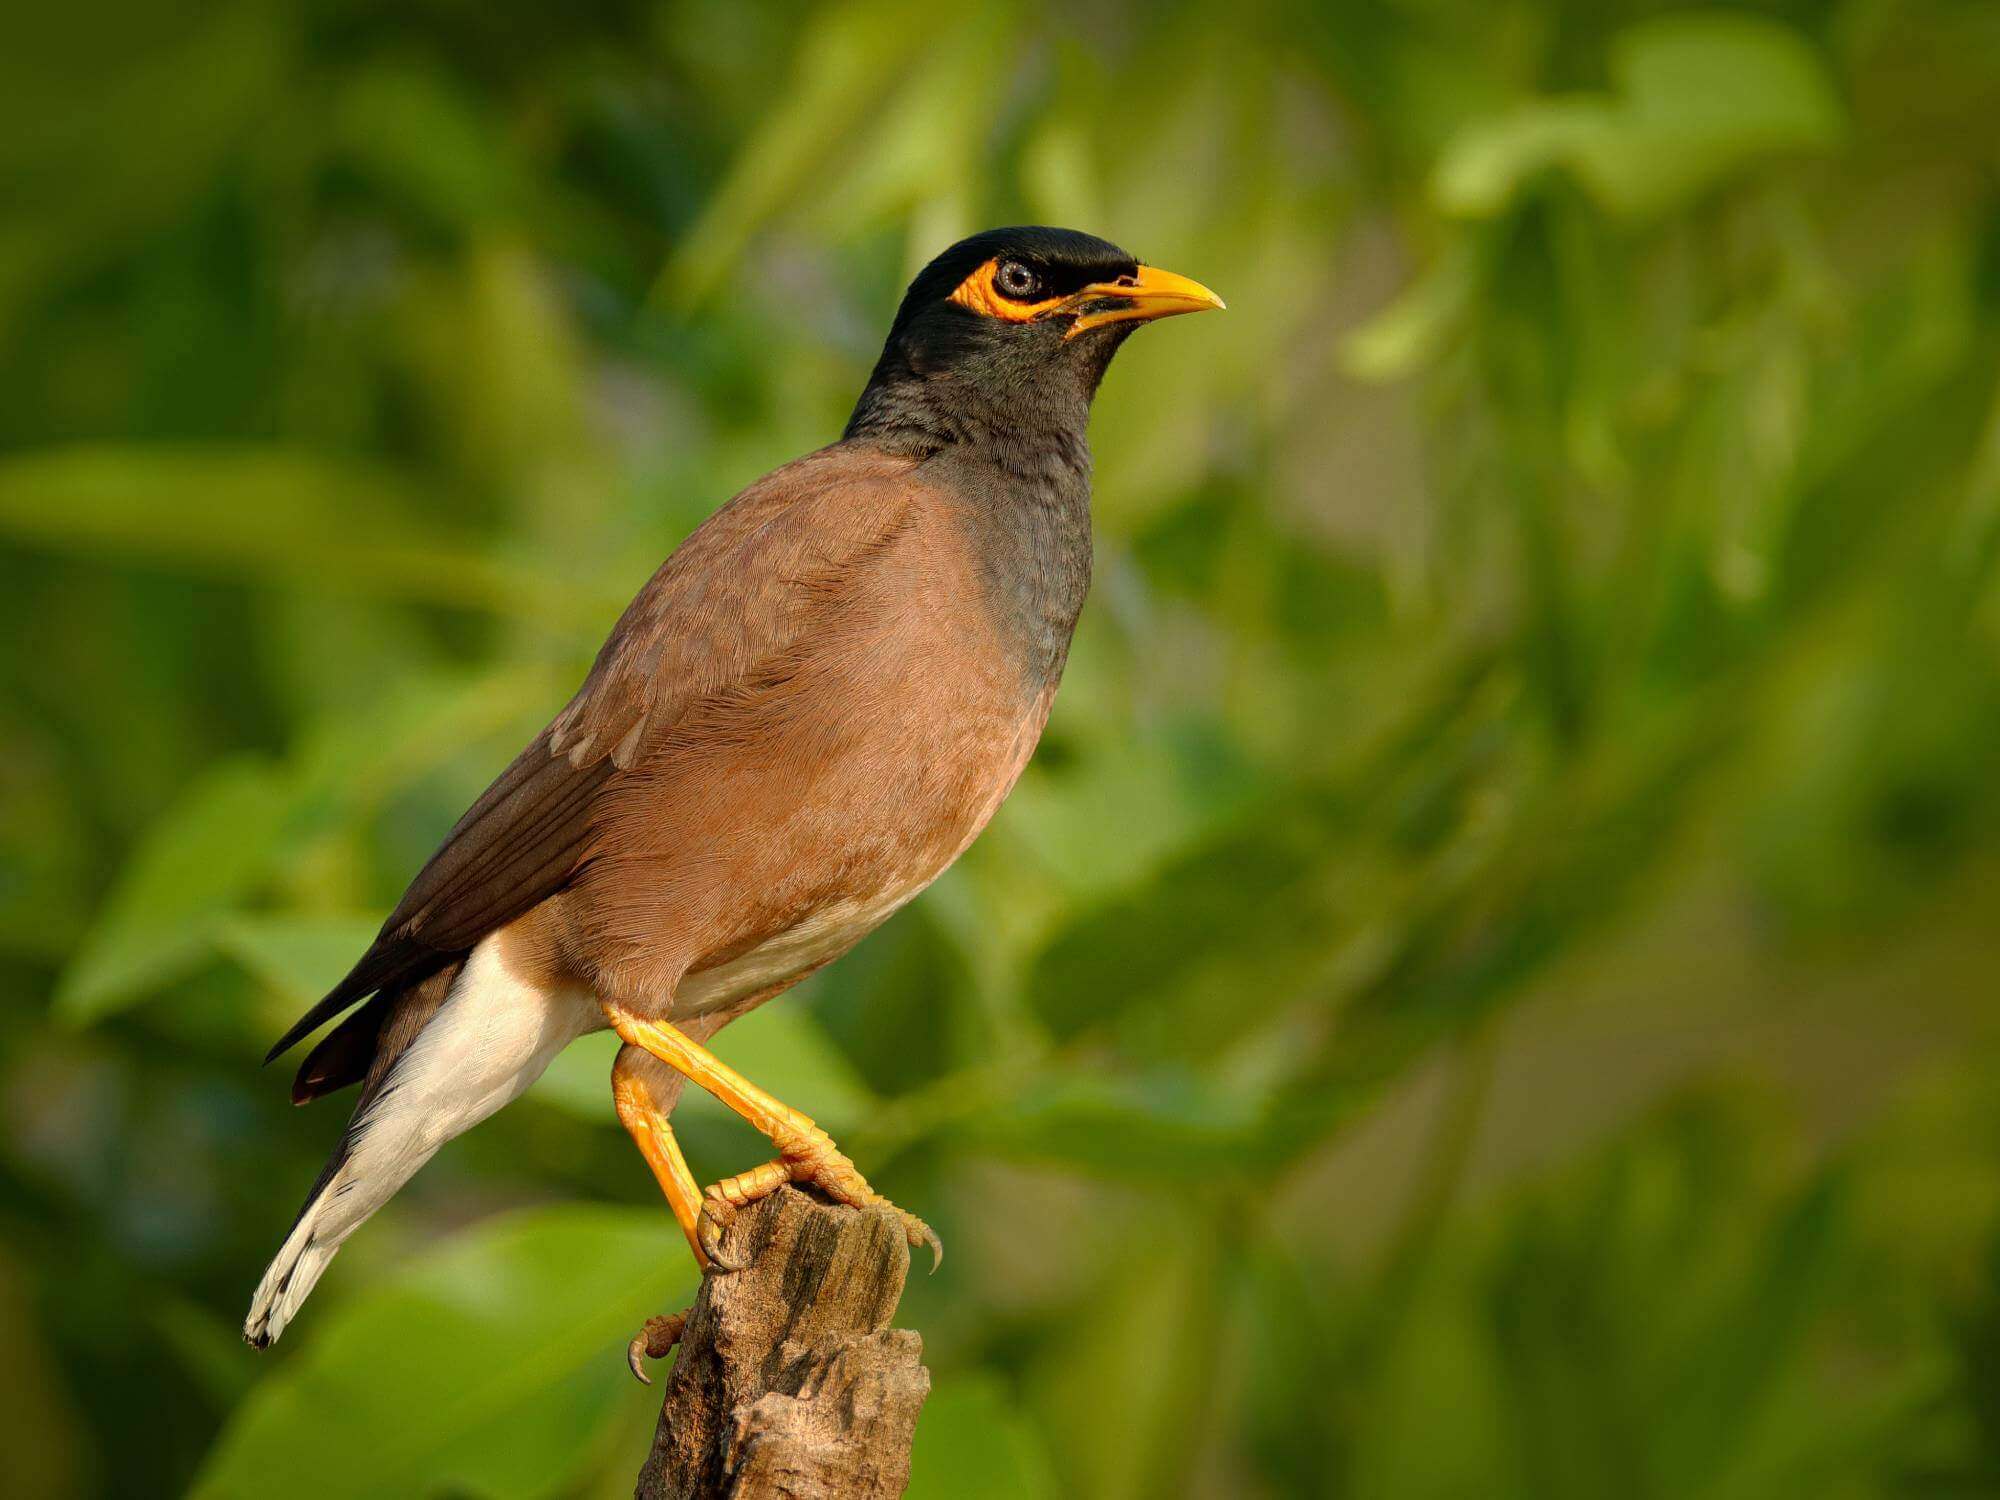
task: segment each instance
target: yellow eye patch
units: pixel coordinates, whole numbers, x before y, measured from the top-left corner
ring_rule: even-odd
[[[1024,302],[1008,298],[994,284],[999,262],[997,257],[987,261],[967,277],[951,295],[949,300],[982,315],[1018,322],[1030,321],[1052,310],[1066,299],[1058,295],[1033,302]]]

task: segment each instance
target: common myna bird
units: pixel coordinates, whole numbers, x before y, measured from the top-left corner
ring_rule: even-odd
[[[823,1130],[706,1050],[715,1031],[840,956],[938,877],[981,832],[1017,780],[1045,725],[1091,576],[1087,414],[1109,360],[1141,322],[1223,306],[1211,291],[1081,232],[1023,226],[981,233],[946,250],[913,280],[841,440],[768,474],[714,513],[660,567],[616,624],[578,693],[457,822],[350,973],[276,1043],[273,1059],[323,1023],[350,1011],[307,1055],[291,1091],[300,1104],[359,1082],[355,1112],[256,1291],[243,1332],[258,1347],[278,1339],[342,1243],[446,1142],[522,1094],[567,1043],[608,1026],[623,1040],[610,1077],[617,1115],[642,1152],[701,1266],[726,1268],[724,1234],[737,1208],[794,1181],[853,1205],[884,1203]],[[686,1080],[710,1092],[773,1142],[776,1159],[699,1191],[668,1121]],[[898,1209],[911,1245],[938,1243],[921,1219]]]

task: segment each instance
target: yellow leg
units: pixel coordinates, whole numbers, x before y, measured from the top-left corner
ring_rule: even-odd
[[[698,1261],[705,1270],[707,1261],[696,1232],[702,1198],[667,1116],[659,1106],[644,1075],[645,1050],[629,1045],[621,1049],[614,1063],[612,1080],[615,1107],[619,1120],[631,1136],[651,1170]]]
[[[713,1095],[774,1143],[779,1158],[711,1186],[703,1196],[692,1234],[699,1255],[725,1269],[739,1269],[722,1255],[722,1237],[734,1218],[736,1209],[771,1193],[788,1181],[812,1183],[839,1201],[856,1206],[885,1206],[900,1216],[910,1246],[928,1245],[933,1253],[933,1268],[942,1258],[941,1244],[926,1224],[876,1194],[859,1171],[815,1122],[758,1087],[669,1023],[634,1017],[607,1004],[605,1011],[622,1040],[658,1058]]]
[[[697,1230],[702,1198],[665,1111],[660,1108],[645,1075],[649,1060],[642,1048],[622,1047],[614,1063],[612,1078],[614,1102],[619,1120],[635,1142],[654,1175],[702,1270],[709,1264]],[[652,1384],[644,1368],[644,1359],[664,1357],[678,1341],[685,1326],[687,1313],[652,1317],[628,1345],[628,1365],[643,1384]]]

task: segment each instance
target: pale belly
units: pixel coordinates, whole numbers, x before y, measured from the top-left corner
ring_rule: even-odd
[[[677,989],[671,1013],[674,1020],[687,1020],[731,1009],[759,993],[771,991],[841,956],[929,884],[929,880],[864,901],[847,901],[831,904],[745,953],[707,969],[689,973]]]

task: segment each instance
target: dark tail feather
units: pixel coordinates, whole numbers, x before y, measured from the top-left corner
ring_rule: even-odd
[[[358,1082],[364,1083],[363,1107],[389,1066],[411,1042],[442,1003],[464,962],[460,958],[445,959],[442,966],[407,988],[386,989],[346,1017],[315,1046],[303,1062],[292,1086],[293,1103],[302,1105]]]
[[[264,1059],[267,1064],[282,1055],[309,1033],[375,991],[404,987],[453,961],[455,954],[441,953],[384,932],[338,985],[304,1014],[272,1047]]]
[[[377,1051],[382,1029],[397,998],[397,992],[383,992],[349,1014],[313,1047],[302,1063],[291,1088],[292,1103],[302,1105],[361,1081],[366,1075]]]

